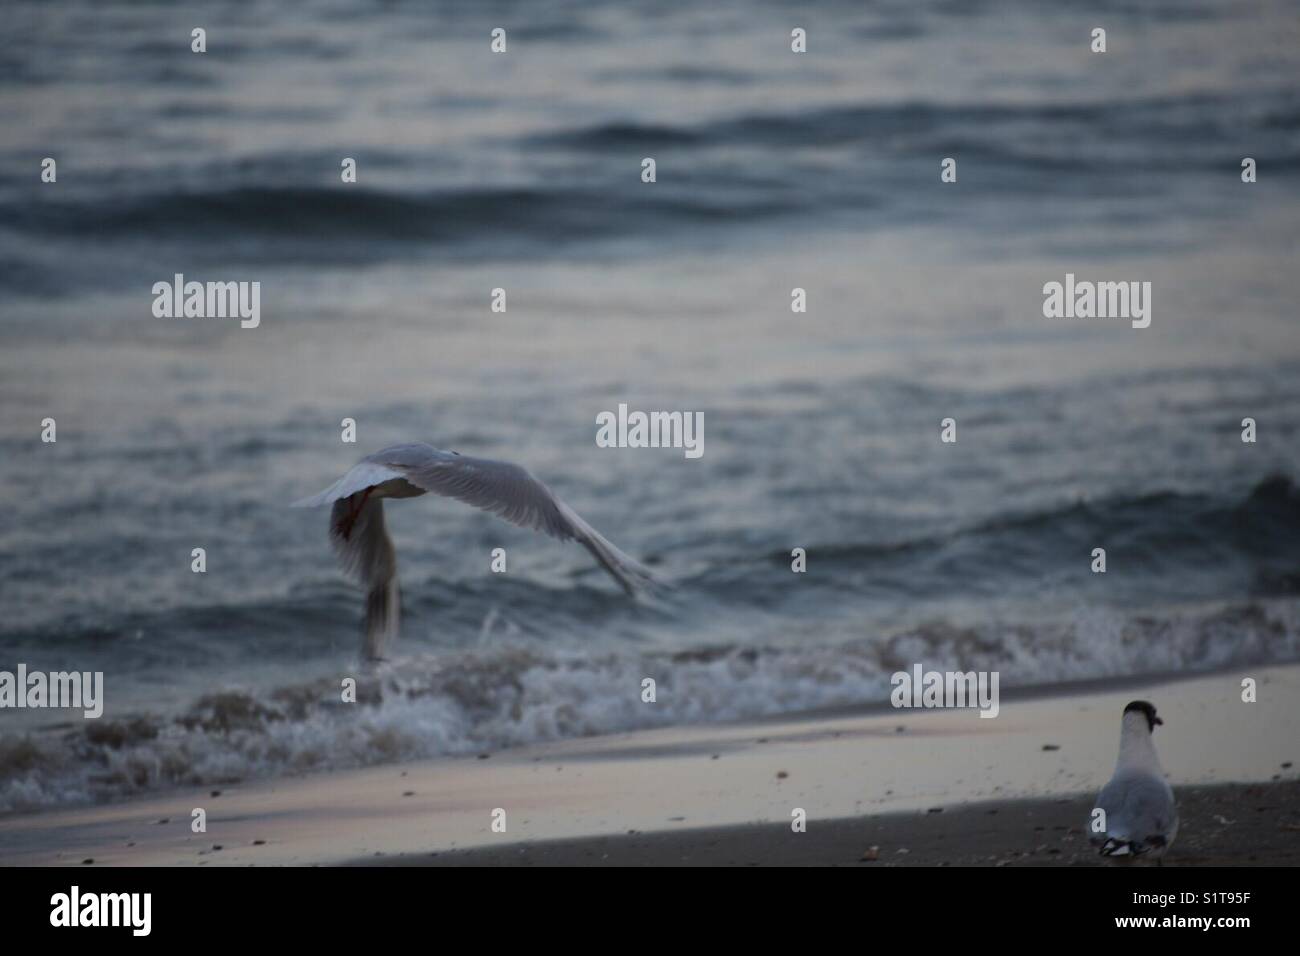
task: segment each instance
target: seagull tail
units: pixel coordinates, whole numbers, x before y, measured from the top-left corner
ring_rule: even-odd
[[[331,513],[330,538],[344,573],[367,590],[366,611],[361,654],[368,660],[381,660],[387,645],[397,637],[400,619],[400,601],[395,550],[385,525],[382,499],[370,498],[358,494],[334,502]]]
[[[1132,845],[1130,841],[1108,838],[1101,846],[1099,852],[1101,856],[1114,857],[1119,857],[1133,855]]]
[[[1139,857],[1151,851],[1165,846],[1165,841],[1163,837],[1153,836],[1144,840],[1133,840],[1109,838],[1100,847],[1100,855],[1108,857]]]

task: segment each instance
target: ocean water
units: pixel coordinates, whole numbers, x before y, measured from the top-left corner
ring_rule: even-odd
[[[718,721],[885,700],[895,669],[999,669],[1004,689],[1102,677],[1238,668],[1300,658],[1300,89],[1300,5],[1268,2],[944,3],[315,3],[13,3],[0,45],[0,669],[104,671],[107,711],[97,722],[56,711],[0,711],[0,812],[665,724]],[[356,660],[363,597],[334,568],[324,514],[287,508],[384,444],[414,440],[525,464],[596,527],[675,586],[664,603],[631,604],[583,552],[431,496],[387,505],[403,583],[404,633],[388,666],[368,672]],[[619,406],[704,412],[704,454],[596,447],[596,415]],[[1152,323],[1043,317],[1042,285],[1066,276],[1153,283]],[[262,282],[262,322],[153,318],[151,286],[173,277]],[[360,678],[359,703],[339,703],[341,677]],[[1106,26],[1109,52],[1089,53],[1088,32]],[[809,30],[809,53],[788,52],[794,26]],[[958,158],[958,183],[939,183],[944,156]],[[507,29],[508,54],[489,53],[489,32]],[[359,182],[340,183],[341,158],[357,159]],[[1258,183],[1240,182],[1242,156],[1258,160]],[[44,156],[58,159],[57,184],[39,182]],[[193,27],[208,30],[208,53],[189,52]],[[507,549],[509,573],[488,571],[494,547]],[[1092,548],[1107,548],[1107,574],[1090,573]],[[807,289],[808,313],[791,313],[791,288]],[[658,703],[641,703],[641,678],[657,680]],[[639,181],[644,156],[657,159],[657,183]],[[357,444],[340,442],[342,418],[357,420]],[[192,548],[207,549],[207,573],[190,572]],[[794,547],[807,549],[808,573],[790,572]],[[508,312],[489,311],[494,287],[507,289]],[[957,420],[957,443],[938,441],[945,417]],[[39,441],[43,418],[57,420],[57,443]],[[1258,442],[1240,441],[1242,418],[1257,420]]]

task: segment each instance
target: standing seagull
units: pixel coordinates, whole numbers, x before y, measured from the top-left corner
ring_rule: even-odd
[[[561,540],[576,540],[590,551],[597,561],[632,596],[656,583],[650,571],[615,547],[522,467],[506,462],[465,456],[421,443],[394,445],[366,457],[323,493],[295,502],[294,507],[312,507],[331,503],[330,537],[344,572],[368,590],[362,652],[367,659],[380,660],[387,641],[397,635],[399,616],[399,595],[394,547],[385,526],[382,498],[411,498],[428,492],[452,498],[495,514],[517,526],[534,529]]]
[[[1178,815],[1172,790],[1161,769],[1152,739],[1153,727],[1163,724],[1153,705],[1145,701],[1133,701],[1126,706],[1122,718],[1119,755],[1114,775],[1101,791],[1095,805],[1104,812],[1105,832],[1093,834],[1092,842],[1100,847],[1100,855],[1110,857],[1136,857],[1148,855],[1155,860],[1162,857],[1174,840],[1178,826]]]

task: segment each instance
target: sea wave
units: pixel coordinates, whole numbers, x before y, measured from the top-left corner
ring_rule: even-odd
[[[648,550],[643,556],[677,589],[668,610],[630,606],[581,561],[570,575],[487,581],[480,575],[416,577],[421,561],[410,558],[403,597],[404,613],[412,630],[435,624],[440,641],[473,640],[487,607],[501,605],[533,637],[559,632],[598,642],[648,639],[727,609],[791,610],[804,600],[850,608],[911,595],[928,601],[937,593],[1031,599],[1045,590],[1090,579],[1089,554],[1100,541],[1121,572],[1108,582],[1105,600],[1146,604],[1157,595],[1171,601],[1300,596],[1300,488],[1288,474],[1264,477],[1239,496],[1163,489],[1122,493],[1089,500],[1064,500],[1035,509],[1014,506],[951,528],[946,522],[892,522],[885,527],[873,513],[842,524],[839,536],[804,545],[817,570],[798,589],[790,589],[790,550],[732,537],[725,526],[709,527],[691,567],[677,567],[675,551]],[[271,659],[295,659],[304,652],[330,653],[352,642],[358,603],[357,592],[330,571],[300,581],[287,591],[266,586],[253,571],[231,579],[225,593],[212,589],[196,593],[164,586],[103,606],[100,594],[50,592],[62,598],[15,608],[0,625],[0,655],[45,655],[57,647],[65,662],[128,652],[115,666],[161,667],[175,653],[216,666],[242,651],[223,638],[231,634],[250,635]],[[78,551],[92,544],[97,552],[128,562],[139,545],[112,524],[87,537],[104,504],[91,498],[63,503],[64,518],[84,519],[77,535],[60,540],[15,531],[8,544],[26,558],[0,567],[0,595],[20,596],[41,582],[41,567],[73,565]]]
[[[42,730],[0,735],[0,812],[108,800],[174,787],[221,785],[285,774],[496,750],[539,742],[668,725],[739,720],[837,706],[884,704],[891,674],[919,663],[938,669],[999,670],[1003,689],[1140,673],[1192,672],[1296,660],[1300,655],[1300,601],[1248,602],[1163,617],[1126,617],[1104,610],[1083,610],[1067,624],[969,627],[934,622],[881,638],[865,637],[835,646],[802,643],[765,647],[718,645],[675,651],[585,653],[506,645],[400,659],[372,673],[357,673],[357,702],[342,702],[341,676],[286,684],[259,691],[233,684],[205,692],[174,713],[140,712]],[[656,680],[656,703],[641,700],[642,679]]]
[[[910,163],[889,171],[900,159],[953,155],[972,165],[962,180],[967,193],[1035,194],[1038,182],[1055,197],[1106,183],[1108,195],[1126,187],[1114,174],[1128,166],[1160,163],[1160,182],[1236,167],[1242,140],[1250,140],[1273,170],[1300,167],[1300,145],[1292,134],[1300,120],[1300,101],[1292,90],[1254,90],[1238,95],[1200,93],[1127,102],[1049,101],[953,104],[925,100],[823,106],[784,112],[742,112],[688,124],[612,119],[478,144],[492,155],[542,154],[547,161],[504,182],[450,183],[448,166],[471,161],[416,151],[404,156],[385,150],[366,159],[387,168],[407,185],[385,190],[363,184],[303,185],[338,165],[335,153],[252,155],[218,165],[206,162],[144,177],[137,170],[106,168],[61,198],[11,189],[0,205],[0,220],[17,236],[171,239],[200,242],[223,236],[291,238],[307,245],[343,239],[385,239],[456,244],[469,240],[530,237],[550,242],[604,237],[675,221],[694,226],[716,217],[731,221],[901,201],[898,186],[914,185]],[[656,155],[673,170],[654,190],[620,188],[627,170],[606,160],[616,157]],[[862,183],[867,167],[880,188],[867,190]],[[1055,173],[1065,167],[1073,174],[1063,182]],[[1141,194],[1156,182],[1141,176]]]

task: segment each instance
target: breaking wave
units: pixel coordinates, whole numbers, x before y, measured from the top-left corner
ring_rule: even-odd
[[[1111,611],[1081,612],[1070,624],[966,629],[936,622],[881,639],[864,638],[839,645],[746,647],[722,645],[685,651],[581,654],[512,646],[405,659],[358,678],[357,703],[344,704],[337,678],[290,683],[264,692],[233,686],[206,693],[172,714],[146,712],[0,737],[0,812],[109,800],[169,787],[223,785],[284,774],[362,766],[434,756],[490,751],[545,741],[677,724],[720,722],[841,706],[880,704],[887,699],[890,674],[919,662],[943,669],[1000,670],[1004,688],[1142,673],[1189,672],[1294,660],[1300,657],[1300,601],[1241,604],[1165,618],[1120,616]],[[647,707],[639,697],[645,676],[657,681],[657,703]]]

